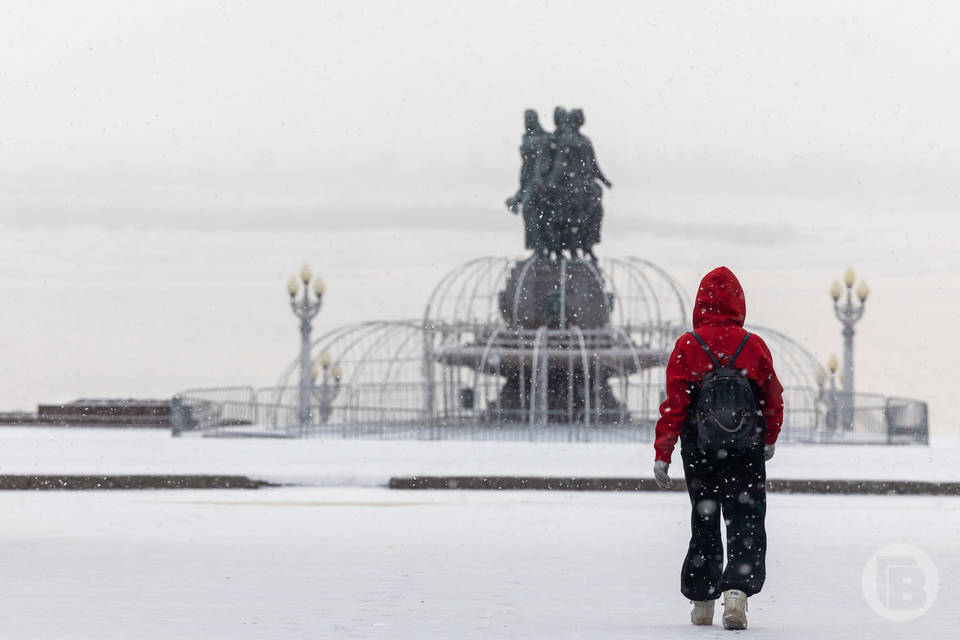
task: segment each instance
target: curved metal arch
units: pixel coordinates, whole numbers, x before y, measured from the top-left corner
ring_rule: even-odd
[[[482,281],[484,274],[489,273],[491,265],[497,259],[488,257],[472,266],[469,270],[465,270],[462,274],[460,291],[453,296],[452,300],[453,304],[452,317],[469,321],[473,321],[473,307],[476,300],[476,289]],[[464,293],[471,282],[475,286],[469,295]]]
[[[372,336],[374,336],[386,326],[390,326],[388,322],[380,322],[367,325],[362,325],[359,329],[351,342],[344,348],[339,349],[339,351],[334,362],[334,366],[340,366],[343,361],[345,354],[349,353],[358,345]],[[357,374],[356,369],[350,374],[355,378]],[[312,352],[316,343],[310,347]],[[370,347],[368,347],[364,355],[369,352]]]
[[[508,280],[511,261],[520,263],[525,259],[487,256],[466,262],[446,273],[430,295],[424,313],[424,325],[436,325],[451,321],[445,316],[450,315],[458,319],[492,322],[496,305],[491,303],[493,296],[485,295],[481,298],[477,291],[486,283],[494,289],[500,283],[504,283]],[[476,303],[481,301],[486,302],[486,318],[477,317],[473,319]],[[450,291],[456,287],[460,292],[454,296]],[[470,291],[469,295],[462,292]]]
[[[474,284],[470,296],[470,301],[474,302],[478,300],[480,285],[486,283],[495,291],[501,282],[504,286],[508,276],[510,260],[507,258],[490,258],[486,269],[474,278]],[[478,317],[471,319],[479,322],[483,321],[488,324],[492,322],[491,313],[493,305],[488,302],[486,312],[486,317],[482,319]],[[493,275],[494,268],[501,261],[504,265],[504,269],[500,274]],[[492,296],[485,295],[485,299],[489,300]]]
[[[481,257],[466,262],[446,273],[430,294],[424,313],[424,326],[428,328],[450,323],[458,324],[469,323],[485,325],[492,324],[500,314],[494,290],[505,287],[510,277],[511,266],[519,264],[518,282],[522,284],[536,256],[525,257]],[[673,294],[680,323],[685,320],[691,305],[677,282],[667,271],[646,259],[632,256],[625,259],[608,258],[603,261],[609,279],[604,279],[596,264],[587,263],[591,275],[613,292],[622,303],[618,309],[611,309],[605,298],[601,302],[608,313],[616,313],[616,318],[611,317],[611,322],[629,323],[629,316],[635,314],[637,305],[642,306],[650,325],[674,322],[671,307],[661,295],[665,288]],[[514,300],[512,312],[516,311],[518,301]],[[621,286],[627,283],[633,285],[626,290]],[[517,294],[523,288],[518,285]]]
[[[795,371],[802,374],[807,378],[808,382],[815,382],[818,365],[814,357],[810,354],[801,346],[794,341],[784,343],[784,338],[778,334],[774,348],[785,352],[792,361]]]
[[[811,388],[816,388],[816,373],[820,366],[815,356],[804,346],[794,339],[781,332],[765,326],[750,324],[747,329],[756,333],[762,337],[766,334],[775,338],[778,342],[791,348],[784,352],[796,363],[796,371],[807,372],[810,378],[807,382]]]
[[[394,366],[399,360],[399,355],[407,346],[413,338],[418,337],[426,339],[427,332],[422,327],[416,326],[406,327],[408,335],[401,341],[397,349],[394,351],[393,356],[390,360],[384,376],[385,381],[390,380]]]
[[[387,368],[383,375],[383,382],[379,386],[379,396],[381,405],[388,387],[388,383],[391,379],[391,375],[399,359],[399,355],[407,348],[411,341],[417,338],[424,340],[426,339],[426,331],[421,327],[406,327],[405,332],[407,335],[400,340],[398,340],[399,344],[394,352],[388,363]],[[423,372],[421,367],[421,376]]]
[[[656,312],[655,315],[657,324],[662,323],[662,316],[659,298],[645,273],[639,270],[635,270],[632,264],[626,261],[612,259],[608,259],[608,263],[622,269],[627,273],[627,277],[633,280],[637,290],[641,292],[641,299],[647,312],[648,323],[652,325],[654,320],[649,311],[648,298],[642,284],[637,281],[637,271],[640,273],[650,293],[650,297],[653,301]],[[626,313],[621,312],[621,324],[629,324],[629,320],[625,317]]]
[[[462,264],[448,272],[444,275],[435,287],[428,298],[424,313],[424,324],[429,323],[430,319],[430,315],[438,299],[439,294],[441,290],[446,291],[455,279],[461,276],[464,271],[476,264],[491,260],[491,257],[481,257]]]
[[[405,381],[426,381],[423,393],[424,416],[433,419],[436,393],[445,393],[454,379],[441,372],[430,373],[434,368],[477,367],[463,382],[474,389],[473,422],[482,418],[481,399],[492,400],[498,391],[485,373],[499,347],[494,347],[510,323],[503,320],[496,293],[504,287],[515,268],[521,281],[528,276],[533,257],[513,261],[508,257],[486,257],[472,260],[446,273],[430,295],[422,320],[384,320],[353,323],[324,333],[311,342],[311,363],[316,363],[320,350],[330,349],[337,365],[349,365],[348,381],[388,385],[402,373]],[[601,265],[588,264],[588,272],[622,303],[612,309],[605,294],[601,302],[609,317],[605,330],[621,348],[626,348],[627,368],[632,363],[641,373],[641,381],[651,376],[651,369],[640,368],[640,345],[667,346],[689,325],[689,301],[674,278],[655,264],[635,256],[625,259],[605,259]],[[750,329],[769,339],[786,385],[816,389],[819,366],[815,357],[800,343],[781,332],[753,324]],[[588,359],[583,333],[574,326],[570,337],[571,357],[583,361],[584,379],[585,425],[593,423],[595,398],[589,393],[589,384],[595,373]],[[479,364],[443,364],[434,358],[434,351],[454,341],[471,339],[481,348]],[[283,402],[282,390],[296,373],[299,361],[294,358],[284,372],[274,394],[275,405]],[[521,385],[534,385],[539,357],[528,367],[520,366]],[[373,404],[387,406],[393,398],[388,387],[378,396],[372,396]],[[623,370],[614,373],[633,394],[634,383]],[[542,334],[533,341],[538,356],[544,345]],[[631,317],[647,318],[647,324],[638,326],[629,321]],[[539,398],[532,396],[526,407],[533,413]],[[414,349],[418,337],[423,340],[423,354]]]
[[[342,362],[344,355],[350,352],[354,346],[377,331],[387,327],[399,327],[422,330],[419,322],[410,320],[394,320],[392,321],[366,321],[343,326],[323,334],[310,343],[311,353],[334,344],[339,340],[346,336],[354,333],[359,334],[349,344],[346,348],[341,350],[337,355],[334,365],[338,365]],[[299,358],[292,361],[280,376],[276,387],[281,390],[296,370],[299,364]],[[311,357],[311,363],[316,362],[316,357]],[[275,401],[280,401],[275,396]]]
[[[294,358],[279,377],[272,397],[272,404],[280,404],[282,397],[283,390],[291,375],[295,372],[299,365],[299,358]],[[383,321],[371,321],[366,323],[360,323],[342,326],[323,334],[311,344],[311,352],[313,351],[316,344],[321,341],[331,337],[349,333],[359,326],[366,324],[377,324]],[[311,365],[314,359],[311,357]]]
[[[370,335],[371,340],[356,360],[362,366],[353,368],[353,382],[359,382],[356,379],[362,367],[363,363],[369,362],[371,354],[380,349],[383,344],[388,342],[394,336],[389,329],[394,328],[407,328],[400,325],[383,325]],[[378,384],[383,384],[386,380],[375,380],[371,382]],[[342,355],[337,359],[336,364],[339,365],[342,359]],[[350,350],[346,350],[341,353],[348,353]],[[416,331],[421,331],[418,327]]]
[[[680,310],[681,318],[689,318],[688,308],[692,310],[692,305],[679,283],[674,277],[662,268],[648,260],[634,256],[629,256],[626,260],[640,263],[657,272],[670,287],[677,299]]]

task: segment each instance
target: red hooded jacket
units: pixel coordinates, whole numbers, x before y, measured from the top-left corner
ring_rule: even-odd
[[[706,275],[701,282],[694,307],[693,328],[721,361],[732,355],[744,338],[745,298],[741,285],[734,274],[725,267],[719,267]],[[704,377],[713,366],[707,354],[692,334],[686,333],[678,339],[667,366],[666,375],[666,398],[660,408],[661,417],[656,425],[655,458],[670,463],[672,453],[687,417],[693,385]],[[746,369],[748,377],[756,383],[760,393],[758,399],[766,424],[766,445],[775,443],[781,428],[783,414],[782,387],[775,373],[769,349],[760,337],[753,333],[736,360],[737,369]]]

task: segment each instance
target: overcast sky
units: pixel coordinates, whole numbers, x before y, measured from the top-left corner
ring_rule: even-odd
[[[709,195],[842,201],[851,210],[956,211],[960,202],[960,111],[958,102],[960,6],[952,2],[722,2],[198,2],[44,2],[7,0],[0,5],[0,182],[0,221],[21,225],[78,223],[151,225],[270,224],[306,220],[322,225],[365,224],[392,216],[391,224],[463,225],[449,213],[451,205],[482,210],[496,206],[515,186],[523,108],[538,108],[547,121],[555,103],[582,107],[602,165],[614,182],[617,208],[657,218],[684,210],[684,198]]]
[[[83,396],[167,397],[188,387],[272,383],[297,351],[296,327],[282,291],[287,278],[305,259],[329,279],[328,300],[315,328],[319,334],[347,323],[376,318],[418,317],[435,282],[458,263],[484,254],[516,255],[522,251],[521,225],[502,205],[516,187],[524,108],[537,108],[548,126],[554,105],[583,108],[600,163],[616,187],[606,193],[602,256],[640,255],[667,268],[692,296],[701,275],[719,263],[735,269],[750,292],[750,319],[792,335],[822,362],[841,345],[826,289],[848,264],[868,278],[875,292],[857,334],[858,389],[930,399],[936,432],[953,429],[954,378],[941,350],[953,337],[960,306],[960,179],[959,3],[707,2],[260,2],[2,1],[0,5],[0,301],[0,410]]]

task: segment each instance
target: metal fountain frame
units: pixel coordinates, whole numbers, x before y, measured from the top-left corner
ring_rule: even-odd
[[[298,357],[284,370],[275,386],[261,389],[242,387],[185,391],[174,398],[174,432],[195,431],[209,435],[402,439],[450,439],[597,442],[650,442],[664,391],[664,367],[675,339],[689,328],[691,302],[675,279],[661,267],[639,257],[604,261],[601,269],[590,266],[609,294],[610,323],[601,329],[585,330],[575,327],[525,329],[511,328],[501,315],[500,294],[512,268],[521,264],[521,280],[533,260],[488,257],[472,260],[448,272],[433,289],[420,319],[362,322],[334,329],[304,345],[310,361]],[[830,396],[815,357],[803,346],[779,331],[751,325],[771,346],[785,390],[787,412],[781,439],[802,442],[927,442],[926,404],[867,395],[851,414],[851,429],[830,429]],[[589,376],[613,362],[616,397],[624,402],[621,412],[604,412],[590,392],[588,376],[581,381],[586,407],[582,415],[547,415],[547,358],[567,358]],[[503,383],[499,368],[506,357],[524,358],[522,385],[529,385],[530,406],[510,417],[489,408]],[[309,389],[304,389],[304,374],[311,364],[322,364],[323,377],[314,376]],[[331,369],[338,371],[333,388],[329,382]],[[299,368],[301,384],[291,385]],[[562,309],[565,291],[561,285],[559,295]],[[471,371],[464,362],[479,362]],[[601,360],[606,348],[610,360]]]

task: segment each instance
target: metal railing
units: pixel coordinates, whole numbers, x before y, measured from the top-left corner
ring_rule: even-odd
[[[486,407],[474,406],[472,395],[444,399],[442,390],[435,388],[436,406],[428,408],[424,400],[428,393],[423,383],[397,383],[390,385],[343,385],[334,404],[323,405],[320,398],[312,409],[313,423],[300,427],[294,388],[229,387],[183,391],[171,400],[172,435],[190,432],[213,436],[279,437],[356,439],[485,440],[563,442],[652,442],[663,385],[630,384],[626,410],[618,413],[596,406],[589,416],[578,415],[572,423],[566,415],[547,415],[545,420],[530,420],[530,409],[489,411]],[[857,393],[847,407],[814,389],[800,387],[784,389],[785,416],[780,438],[782,442],[823,443],[928,444],[928,408],[923,401]]]
[[[171,402],[171,427],[174,437],[185,431],[206,431],[228,425],[256,424],[257,420],[257,406],[255,389],[241,386],[201,389],[193,389],[182,392],[174,397]]]

